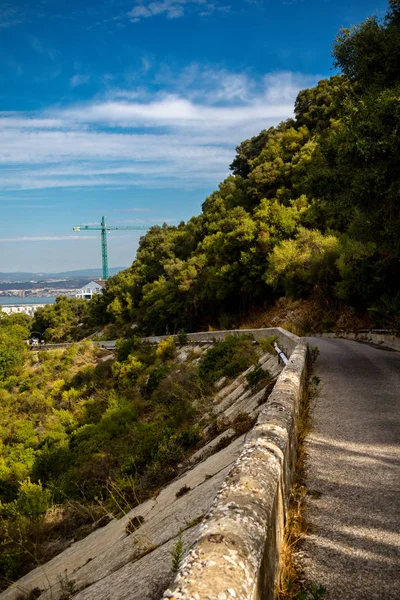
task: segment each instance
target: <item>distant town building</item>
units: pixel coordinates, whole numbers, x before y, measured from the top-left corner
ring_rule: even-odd
[[[8,315],[17,314],[25,314],[32,317],[38,308],[46,307],[46,304],[25,304],[23,305],[6,305],[0,306],[0,310],[4,313]]]
[[[93,295],[102,293],[104,285],[105,285],[105,281],[101,280],[91,281],[86,285],[76,291],[75,297],[82,299],[92,299]]]

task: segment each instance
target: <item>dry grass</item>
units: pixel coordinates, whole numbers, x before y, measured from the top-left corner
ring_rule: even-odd
[[[301,331],[308,325],[309,317],[315,314],[317,307],[309,301],[303,300],[292,300],[288,298],[280,298],[273,306],[255,311],[248,315],[239,327],[245,329],[272,327],[280,326],[284,328],[285,324],[290,330],[295,329],[294,333],[298,334]]]
[[[304,590],[304,581],[297,565],[295,555],[303,538],[307,535],[307,525],[304,513],[304,502],[307,492],[305,483],[307,451],[305,441],[311,429],[311,408],[318,392],[319,379],[315,377],[311,378],[312,363],[319,351],[309,352],[308,359],[308,374],[298,420],[297,445],[297,457],[293,485],[288,512],[283,545],[281,553],[281,566],[276,595],[277,600],[291,600]]]
[[[270,307],[254,311],[246,316],[241,323],[240,328],[247,329],[273,327],[282,327],[300,336],[315,332],[344,330],[349,331],[355,331],[362,328],[367,328],[373,325],[368,314],[358,316],[353,309],[345,306],[337,307],[324,306],[319,299],[293,300],[283,296]]]

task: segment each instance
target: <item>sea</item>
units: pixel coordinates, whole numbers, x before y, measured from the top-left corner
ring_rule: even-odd
[[[42,304],[51,304],[55,303],[56,297],[38,297],[31,296],[27,297],[0,297],[0,306],[6,306],[15,305],[22,306],[20,305]]]

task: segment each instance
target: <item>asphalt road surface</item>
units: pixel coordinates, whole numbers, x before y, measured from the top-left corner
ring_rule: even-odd
[[[325,600],[400,600],[400,353],[385,350],[346,340],[308,338],[309,342],[321,350],[313,372],[321,378],[320,392],[314,408],[313,429],[308,442],[309,453],[307,483],[308,490],[306,511],[309,533],[302,546],[299,559],[307,580],[327,588]]]

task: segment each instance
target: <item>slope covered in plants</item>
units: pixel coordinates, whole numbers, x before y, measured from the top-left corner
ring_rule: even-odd
[[[295,118],[279,124],[240,144],[231,166],[232,173],[203,203],[201,214],[177,226],[153,227],[142,239],[133,266],[108,280],[104,294],[92,300],[85,323],[100,326],[111,322],[120,327],[135,322],[146,333],[199,329],[207,326],[228,327],[236,324],[252,310],[271,305],[283,295],[294,299],[311,298],[328,313],[348,305],[357,313],[370,315],[371,322],[384,326],[399,327],[400,233],[400,170],[398,157],[400,149],[400,0],[390,0],[388,13],[382,21],[373,16],[362,24],[340,32],[333,47],[334,63],[340,72],[299,93],[295,106]]]
[[[37,565],[46,561],[76,540],[109,521],[110,516],[120,517],[176,476],[186,459],[216,435],[232,426],[240,433],[253,424],[252,418],[218,424],[214,410],[215,382],[223,376],[229,381],[257,362],[263,351],[247,336],[231,337],[209,349],[184,347],[179,351],[171,337],[155,346],[145,345],[138,338],[118,339],[116,355],[87,342],[73,345],[63,350],[29,351],[23,340],[27,333],[26,320],[18,315],[0,320],[0,419],[0,590]],[[248,384],[251,388],[271,378],[258,368]]]

